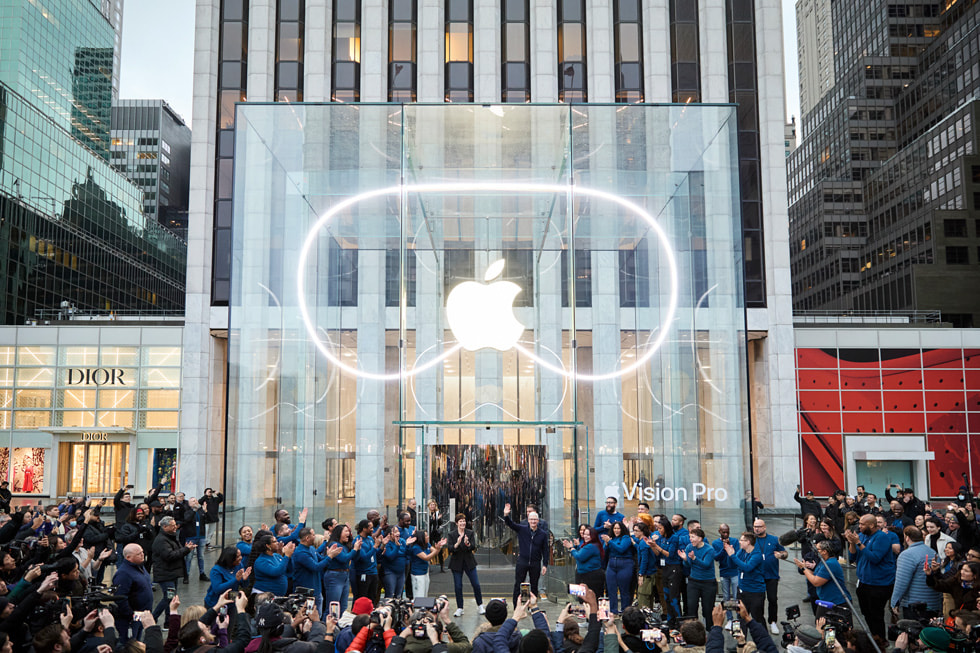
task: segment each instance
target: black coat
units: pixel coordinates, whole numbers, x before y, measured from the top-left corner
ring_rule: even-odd
[[[175,535],[169,534],[165,531],[161,530],[154,541],[152,546],[153,560],[153,578],[154,582],[171,581],[183,577],[185,573],[184,557],[192,550],[179,544]]]
[[[217,523],[219,519],[220,504],[224,501],[223,493],[215,493],[211,497],[203,496],[198,500],[205,513],[205,523]]]
[[[447,537],[447,548],[451,555],[449,563],[449,568],[453,571],[464,571],[476,568],[477,562],[473,552],[476,550],[476,541],[474,533],[471,529],[465,529],[464,535],[469,541],[468,547],[460,542],[458,549],[456,545],[460,538],[458,529],[452,529]]]

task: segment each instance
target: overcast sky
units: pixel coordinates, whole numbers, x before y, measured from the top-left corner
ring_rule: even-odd
[[[193,41],[195,12],[193,0],[128,0],[125,4],[120,86],[122,99],[165,99],[190,127],[192,116]],[[795,29],[795,0],[783,0],[783,12],[787,116],[799,116],[798,80]]]

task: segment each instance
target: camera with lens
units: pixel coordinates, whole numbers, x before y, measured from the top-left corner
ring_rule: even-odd
[[[648,607],[633,606],[643,614],[645,624],[644,629],[651,630],[656,629],[660,629],[663,624],[662,614],[655,611]]]
[[[435,614],[426,610],[417,610],[410,618],[410,622],[412,629],[412,636],[417,640],[427,640],[427,626],[431,624],[435,627],[437,633],[441,638],[442,630],[442,624],[437,618]]]
[[[797,620],[801,617],[801,612],[798,605],[792,605],[785,608],[787,620],[779,622],[782,629],[781,640],[781,646],[785,648],[794,643],[796,639],[796,629],[798,625]]]
[[[889,626],[887,634],[889,640],[894,641],[902,633],[906,633],[910,641],[914,642],[918,637],[922,629],[929,626],[934,618],[938,616],[937,612],[929,610],[924,602],[911,603],[903,609],[903,613],[906,618],[898,620],[895,624]]]
[[[282,597],[277,596],[272,599],[275,604],[280,606],[283,611],[293,615],[297,614],[306,607],[307,600],[315,597],[315,591],[311,589],[299,587],[293,593]]]

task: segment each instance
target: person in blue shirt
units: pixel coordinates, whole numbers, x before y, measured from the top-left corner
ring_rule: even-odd
[[[622,521],[615,521],[608,529],[608,534],[600,535],[607,551],[606,585],[610,602],[610,611],[614,614],[620,614],[620,601],[623,608],[629,607],[633,601],[631,587],[635,569],[634,563],[635,545],[626,527]]]
[[[400,529],[393,525],[382,531],[381,555],[383,560],[383,583],[386,599],[396,599],[401,598],[404,591],[405,572],[407,561],[406,557],[408,542],[400,536]],[[416,542],[414,536],[411,540],[412,545]]]
[[[293,589],[301,587],[314,590],[315,603],[318,613],[323,614],[322,573],[329,563],[329,558],[314,548],[315,532],[311,527],[304,527],[298,531],[299,544],[295,548],[292,558],[292,568]]]
[[[650,546],[650,527],[645,521],[638,521],[633,526],[633,537],[637,553],[637,604],[641,607],[653,608],[654,590],[654,579],[658,570],[658,558]]]
[[[757,539],[754,533],[744,531],[739,539],[739,548],[737,552],[729,543],[724,546],[728,559],[740,570],[739,581],[739,599],[745,606],[747,612],[751,615],[752,619],[763,625],[765,614],[765,603],[766,583],[763,570],[763,560],[761,552],[756,546]]]
[[[253,545],[253,554],[257,553],[253,565],[253,593],[270,592],[278,596],[285,596],[288,592],[289,566],[296,545],[292,542],[283,546],[272,537],[265,536],[256,541]]]
[[[884,611],[891,597],[896,570],[895,557],[891,540],[885,532],[879,530],[875,515],[866,514],[861,517],[859,522],[860,534],[847,531],[845,535],[851,555],[851,559],[855,562],[858,581],[857,595],[860,609],[868,623],[871,634],[885,639],[886,633]]]
[[[603,553],[602,544],[596,529],[584,524],[579,529],[580,537],[579,542],[575,543],[570,540],[564,540],[563,544],[575,561],[576,565],[575,584],[585,584],[597,597],[605,595],[605,574],[602,568],[602,561]]]
[[[251,554],[252,542],[254,535],[252,527],[244,524],[239,530],[240,540],[235,545],[237,549],[241,552],[243,561],[248,560]]]
[[[323,614],[329,610],[329,603],[334,602],[340,603],[340,614],[346,613],[350,586],[350,571],[352,559],[360,553],[361,543],[354,543],[351,528],[344,523],[333,527],[328,540],[324,544],[326,557],[329,561],[323,571],[323,598],[327,608]]]
[[[715,550],[710,544],[706,543],[704,531],[697,526],[689,530],[690,543],[685,550],[684,564],[690,571],[687,592],[688,598],[687,602],[688,612],[696,615],[698,604],[701,603],[702,615],[706,624],[711,625],[711,614],[714,607],[715,597],[717,590],[717,582],[715,572],[715,562],[716,554]]]
[[[210,584],[204,599],[204,607],[211,608],[216,604],[221,594],[231,589],[237,590],[243,587],[251,572],[251,569],[241,569],[243,556],[238,548],[229,546],[223,549],[216,562],[209,572]]]
[[[375,547],[376,542],[373,535],[374,527],[372,522],[368,519],[362,519],[357,525],[356,529],[358,533],[354,546],[359,551],[352,559],[350,580],[353,593],[355,598],[366,597],[373,601],[377,597],[379,583],[377,562],[376,558],[378,551]]]
[[[606,498],[604,511],[598,513],[595,520],[594,527],[600,536],[608,534],[607,529],[615,522],[622,522],[626,517],[617,511],[618,500],[611,496]]]
[[[430,563],[431,559],[437,557],[442,549],[446,544],[445,538],[432,545],[429,544],[428,535],[423,529],[416,529],[414,542],[408,549],[409,568],[413,594],[414,598],[428,597]]]
[[[766,591],[768,606],[769,629],[772,634],[779,634],[778,588],[779,576],[779,560],[784,560],[788,558],[788,553],[775,536],[767,533],[765,520],[755,519],[753,523],[753,530],[756,537],[755,547],[761,552],[763,563],[763,573],[766,583]]]
[[[671,522],[667,521],[666,516],[662,516],[655,523],[658,532],[651,535],[651,548],[658,557],[658,563],[660,567],[664,597],[664,604],[671,623],[676,624],[681,615],[680,596],[683,574],[683,565],[678,553],[678,533],[674,531]]]
[[[719,538],[713,541],[712,545],[716,552],[716,559],[718,565],[721,582],[722,602],[735,600],[738,593],[738,579],[739,571],[736,565],[729,560],[724,545],[736,546],[738,541],[731,538],[729,525],[723,523],[718,527]],[[727,611],[726,616],[730,622],[733,618],[732,611]]]
[[[851,597],[846,588],[843,572],[837,557],[833,555],[833,549],[831,543],[827,540],[818,542],[815,546],[816,552],[826,564],[809,562],[798,558],[793,561],[798,568],[802,570],[808,582],[816,588],[817,600],[833,603],[835,606],[844,605]],[[814,604],[814,615],[818,619],[825,614],[829,608]]]
[[[406,560],[404,578],[404,591],[406,599],[413,599],[414,595],[410,579],[410,566],[408,558],[408,549],[415,543],[416,527],[413,523],[412,513],[407,510],[399,513],[397,525],[401,537],[406,543]]]

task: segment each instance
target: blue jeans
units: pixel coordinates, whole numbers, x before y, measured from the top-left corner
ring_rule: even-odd
[[[738,595],[738,575],[730,577],[721,576],[721,582],[722,600],[725,601],[735,600]],[[732,611],[726,611],[727,620],[733,620],[733,615]]]
[[[176,592],[176,580],[158,582],[157,584],[161,591],[161,598],[158,604],[153,610],[152,614],[155,621],[158,621],[160,615],[164,613],[168,608],[170,601],[167,597],[167,588],[172,589]]]
[[[342,615],[347,609],[350,584],[348,571],[332,571],[328,570],[323,573],[323,600],[326,610],[321,612],[324,616],[329,609],[329,603],[335,601],[339,602]]]
[[[190,543],[197,544],[197,548],[186,556],[185,557],[185,567],[188,574],[190,574],[191,560],[195,553],[196,553],[198,564],[200,574],[205,574],[204,565],[203,554],[206,542],[206,537],[203,536],[199,537],[190,537],[185,539],[185,544]]]
[[[483,604],[481,587],[479,581],[476,568],[463,571],[453,571],[454,583],[454,589],[457,606],[459,609],[463,609],[462,580],[463,574],[465,573],[470,582],[474,592],[475,599],[478,605]]]
[[[383,584],[385,591],[385,599],[401,598],[404,590],[405,578],[404,570],[392,570],[385,568],[383,574]]]
[[[632,604],[631,585],[634,574],[634,564],[632,559],[623,557],[610,557],[607,564],[606,577],[607,590],[610,601],[610,611],[616,614],[620,614],[620,601],[623,608],[628,607]]]

